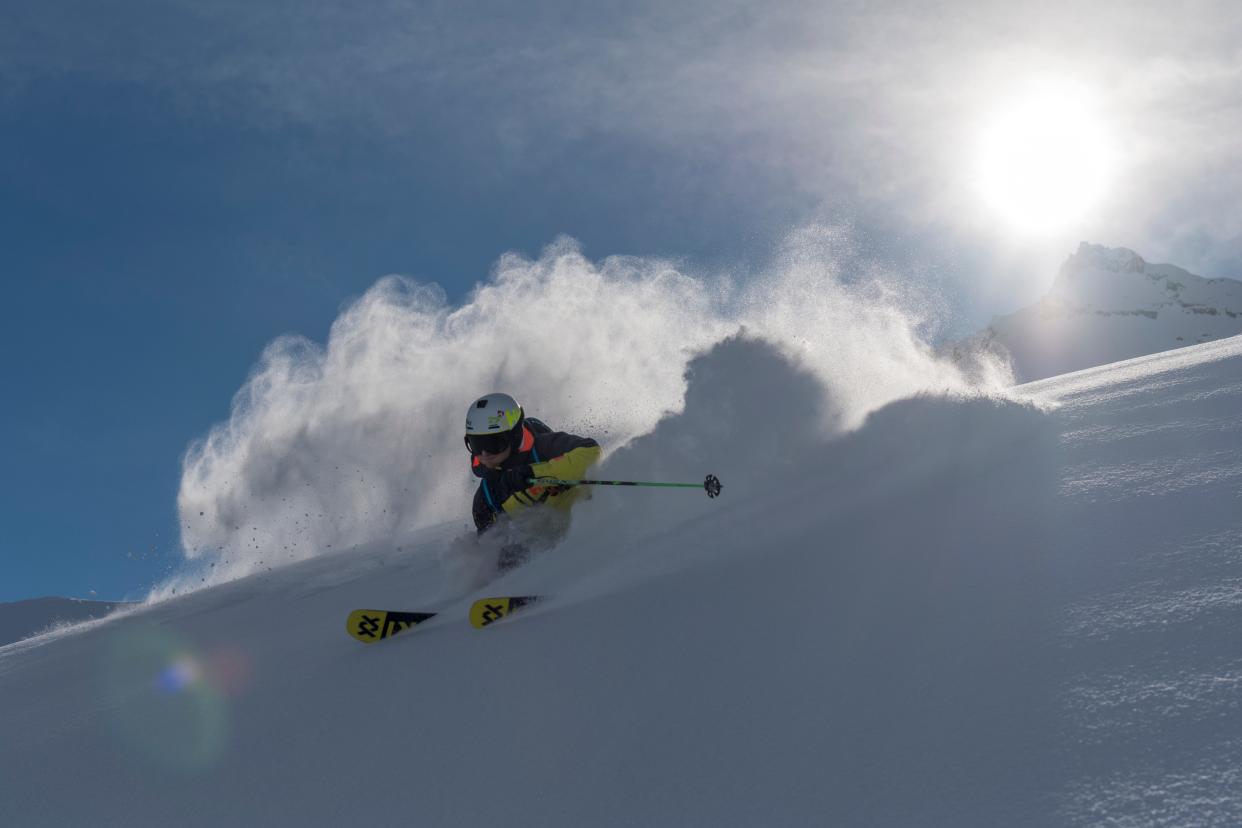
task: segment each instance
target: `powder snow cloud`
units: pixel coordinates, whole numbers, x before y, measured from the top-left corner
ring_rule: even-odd
[[[852,258],[846,235],[830,228],[808,228],[791,235],[768,269],[742,281],[690,274],[659,258],[615,257],[593,263],[567,238],[550,245],[537,260],[507,254],[461,306],[450,306],[439,287],[398,276],[385,277],[340,315],[323,347],[301,337],[282,337],[270,345],[234,401],[232,416],[187,450],[178,502],[185,555],[215,581],[362,543],[399,538],[418,527],[460,519],[465,530],[473,481],[461,443],[463,411],[475,396],[494,390],[509,390],[531,413],[557,428],[595,436],[611,451],[650,431],[685,403],[687,365],[714,345],[739,334],[764,341],[819,383],[822,402],[810,425],[825,437],[855,426],[871,411],[892,400],[924,391],[966,393],[976,388],[954,366],[938,361],[920,337],[919,297],[893,288],[882,270]],[[1009,378],[995,369],[983,385],[999,389]],[[790,402],[772,398],[764,403],[778,408]]]

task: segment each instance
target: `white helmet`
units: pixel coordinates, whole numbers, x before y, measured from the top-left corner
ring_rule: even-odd
[[[469,406],[466,415],[465,440],[467,448],[475,455],[484,451],[490,454],[497,454],[519,442],[524,418],[524,411],[518,402],[506,393],[491,393],[478,399]]]

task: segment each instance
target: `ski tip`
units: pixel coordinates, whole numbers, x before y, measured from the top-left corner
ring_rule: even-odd
[[[496,596],[476,600],[470,607],[469,617],[471,625],[477,629],[481,629],[498,621],[522,607],[540,600],[542,596]]]
[[[411,628],[435,615],[435,613],[419,612],[409,612],[363,609],[351,611],[346,622],[346,630],[351,637],[363,643],[371,644],[392,636]]]

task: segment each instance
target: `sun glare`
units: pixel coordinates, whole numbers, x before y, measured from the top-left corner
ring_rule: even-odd
[[[1044,234],[1068,228],[1094,206],[1104,194],[1113,162],[1113,153],[1100,117],[1093,112],[1085,96],[1068,90],[1045,90],[1001,109],[989,120],[983,132],[978,155],[977,184],[988,209],[1013,230],[1027,235]]]

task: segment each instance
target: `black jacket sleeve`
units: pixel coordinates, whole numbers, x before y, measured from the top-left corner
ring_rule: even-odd
[[[482,534],[494,524],[497,518],[496,513],[491,509],[486,500],[482,487],[481,485],[476,491],[472,507],[472,513],[477,533]]]

